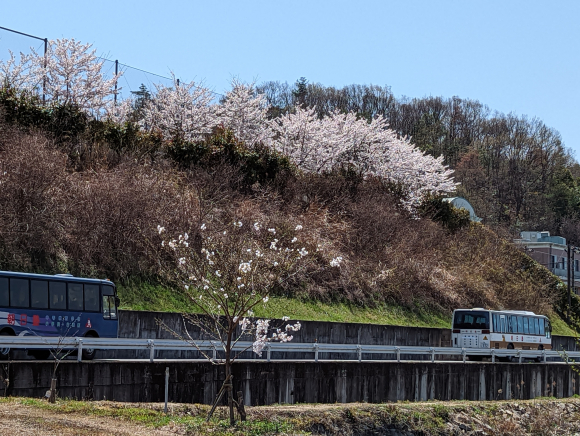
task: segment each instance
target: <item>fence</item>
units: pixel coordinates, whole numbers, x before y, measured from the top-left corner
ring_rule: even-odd
[[[155,85],[162,85],[166,87],[173,87],[173,79],[169,77],[151,72],[119,62],[118,60],[112,60],[102,57],[98,57],[103,63],[103,72],[106,77],[112,77],[117,73],[123,73],[118,82],[117,95],[118,99],[121,100],[132,97],[132,93],[138,91],[143,84],[150,92],[155,91]],[[48,38],[43,38],[0,26],[0,60],[8,56],[10,49],[17,57],[21,52],[27,54],[33,49],[40,54],[45,53],[49,42]],[[215,102],[223,95],[214,92]]]

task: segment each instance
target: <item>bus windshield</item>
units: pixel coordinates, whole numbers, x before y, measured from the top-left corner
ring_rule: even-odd
[[[490,327],[490,321],[489,312],[483,311],[456,311],[453,322],[453,328],[456,329],[478,329],[476,330],[489,329]]]

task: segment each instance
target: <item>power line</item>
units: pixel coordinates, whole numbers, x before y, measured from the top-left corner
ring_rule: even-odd
[[[135,67],[125,64],[119,63],[119,65],[139,71],[149,75],[155,76],[161,78],[168,80],[172,80],[174,79],[164,76],[151,72]],[[42,38],[22,32],[0,26],[0,30],[1,29],[29,37],[43,41],[46,43],[48,41],[47,38]],[[113,60],[98,56],[97,59],[99,59],[110,62],[116,62]],[[224,97],[224,95],[213,91],[209,91],[213,94],[217,96]]]
[[[120,65],[122,65],[126,67],[134,69],[138,71],[143,72],[147,74],[153,75],[158,77],[170,80],[172,80],[171,78],[154,73],[134,67],[130,66],[126,64],[121,64],[120,62]]]
[[[19,34],[25,36],[37,39],[42,41],[46,41],[47,40],[46,38],[42,38],[32,35],[18,31],[0,26],[0,29],[6,30],[11,32]]]

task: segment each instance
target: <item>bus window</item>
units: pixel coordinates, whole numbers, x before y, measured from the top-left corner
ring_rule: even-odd
[[[506,333],[506,320],[505,316],[500,316],[501,331],[502,333]]]
[[[115,297],[111,295],[103,295],[103,318],[108,319],[116,319],[117,315],[115,303]]]
[[[534,318],[534,333],[535,335],[539,335],[539,322],[538,318]]]
[[[31,307],[41,309],[48,309],[48,282],[43,280],[31,280]]]
[[[4,308],[8,308],[9,306],[9,295],[8,278],[0,278],[0,307]]]
[[[115,301],[115,297],[113,296],[109,296],[111,319],[117,319],[117,314]]]
[[[512,333],[517,333],[517,317],[514,315],[513,315],[509,318],[511,318],[511,323],[509,332]]]
[[[26,279],[20,279],[10,278],[10,295],[11,307],[29,308],[29,281]]]
[[[85,311],[93,311],[98,312],[100,311],[99,300],[100,295],[99,288],[99,284],[84,284],[84,305]]]
[[[523,321],[523,317],[521,316],[517,316],[517,333],[522,333],[524,332]]]
[[[109,296],[107,296],[103,295],[103,318],[108,319],[110,319],[110,311],[109,300]]]
[[[544,322],[544,320],[543,319],[539,319],[539,335],[545,335]]]
[[[549,321],[550,320],[544,319],[545,327],[545,334],[546,338],[551,338],[551,325]]]
[[[492,313],[493,325],[493,331],[495,332],[499,332],[501,327],[500,325],[499,316],[498,314],[494,313],[493,315]]]
[[[490,329],[490,325],[489,312],[473,311],[456,311],[455,314],[453,326],[454,329]]]
[[[66,310],[66,284],[62,282],[54,282],[50,281],[49,284],[49,301],[50,309],[59,309]]]
[[[528,334],[530,333],[529,328],[529,318],[527,317],[523,317],[523,328],[524,328],[523,332],[524,334]]]
[[[83,285],[78,283],[68,283],[68,310],[83,311]]]

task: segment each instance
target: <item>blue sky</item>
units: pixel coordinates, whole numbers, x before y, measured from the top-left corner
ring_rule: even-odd
[[[300,77],[327,85],[340,86],[354,83],[389,85],[396,96],[421,97],[428,95],[477,99],[495,110],[539,118],[562,134],[563,142],[580,158],[579,104],[580,100],[580,0],[541,1],[537,0],[454,0],[344,1],[340,0],[282,1],[177,1],[123,0],[73,1],[1,0],[0,26],[52,39],[67,37],[94,44],[98,53],[126,64],[167,76],[170,70],[184,80],[200,80],[218,93],[226,90],[232,77],[247,81],[281,80],[293,83]],[[0,30],[0,57],[8,47],[16,51],[27,49],[31,41]]]

